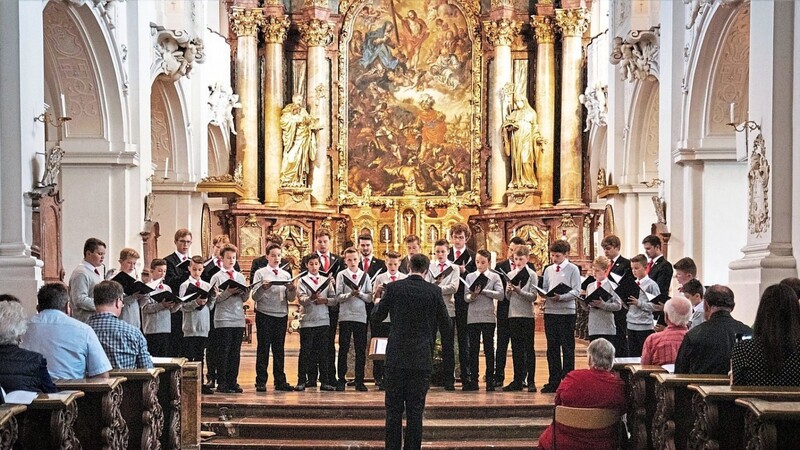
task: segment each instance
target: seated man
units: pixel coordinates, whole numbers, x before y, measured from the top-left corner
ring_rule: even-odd
[[[675,363],[675,373],[682,374],[714,374],[727,375],[731,366],[731,354],[737,335],[752,335],[752,328],[732,318],[731,312],[735,306],[734,295],[730,288],[722,285],[712,285],[706,292],[704,298],[704,310],[705,322],[693,328],[686,334],[679,350]]]
[[[86,324],[69,316],[70,315],[69,294],[67,288],[61,283],[49,283],[40,288],[37,295],[38,302],[37,307],[38,313],[29,320],[28,329],[22,340],[21,347],[41,354],[47,359],[50,376],[55,379],[107,378],[111,365],[94,331]]]
[[[677,354],[685,335],[688,331],[688,326],[692,313],[692,306],[689,300],[682,296],[676,296],[666,302],[664,306],[665,319],[667,324],[666,330],[652,334],[646,338],[643,348],[641,364],[646,365],[657,365],[674,364]]]
[[[122,310],[124,293],[122,286],[114,281],[107,280],[99,283],[93,289],[94,302],[97,312],[88,319],[87,324],[93,328],[114,369],[153,368],[153,363],[147,348],[147,343],[141,331],[118,318]]]

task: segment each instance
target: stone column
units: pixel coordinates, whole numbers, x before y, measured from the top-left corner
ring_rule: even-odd
[[[242,162],[242,169],[244,196],[239,200],[239,204],[259,204],[258,195],[258,101],[259,75],[257,49],[258,42],[257,35],[258,28],[264,21],[263,9],[257,8],[246,8],[234,5],[230,10],[231,30],[237,37],[236,61],[236,88],[242,105],[237,114],[237,163]]]
[[[0,2],[0,25],[4,31],[0,37],[0,90],[3,94],[3,106],[0,110],[0,160],[2,164],[0,175],[0,292],[15,295],[21,299],[28,313],[35,313],[36,293],[42,279],[41,271],[42,263],[31,255],[32,230],[31,209],[26,203],[26,193],[32,190],[34,182],[33,167],[35,152],[44,150],[44,130],[47,125],[34,121],[34,117],[44,112],[43,100],[44,96],[43,29],[42,3],[36,2]],[[51,108],[51,112],[61,112],[56,108]]]
[[[556,9],[556,21],[563,34],[562,47],[562,70],[560,160],[560,183],[561,191],[558,206],[563,207],[576,207],[583,206],[581,194],[582,184],[581,105],[578,100],[582,92],[581,80],[582,58],[582,35],[588,29],[589,19],[588,11],[584,8],[574,9]]]
[[[312,116],[318,118],[322,128],[317,135],[317,153],[312,166],[311,187],[311,200],[313,206],[324,208],[331,195],[331,168],[328,156],[328,148],[330,144],[331,127],[330,118],[330,68],[326,55],[326,48],[332,41],[333,25],[316,17],[299,26],[302,41],[307,47],[307,84],[306,93],[307,109]]]
[[[290,22],[289,18],[283,15],[283,6],[281,5],[277,15],[266,15],[263,25],[263,30],[265,43],[264,54],[264,93],[263,97],[264,121],[265,171],[265,187],[264,202],[266,206],[275,208],[279,206],[279,196],[281,163],[283,150],[280,120],[283,103],[283,44],[286,38]]]
[[[553,16],[543,15],[532,16],[532,24],[537,44],[536,73],[536,93],[535,106],[539,123],[539,129],[545,142],[544,143],[540,161],[537,161],[539,170],[539,188],[542,192],[541,203],[541,208],[550,208],[554,206],[553,189],[554,153],[555,93],[555,67],[554,48],[555,32]]]
[[[511,43],[520,30],[520,23],[502,17],[500,20],[483,22],[488,42],[494,47],[494,59],[491,66],[488,99],[489,107],[488,125],[489,141],[491,148],[490,179],[490,208],[504,208],[504,200],[508,183],[508,159],[505,155],[504,143],[501,126],[508,111],[506,109],[513,100],[509,94],[514,89],[507,89],[512,82],[513,76],[513,70],[511,50]]]
[[[758,307],[758,301],[765,288],[787,277],[797,277],[797,265],[792,242],[793,227],[797,227],[796,212],[792,206],[798,191],[791,180],[797,180],[797,173],[793,172],[793,159],[798,157],[797,129],[800,121],[796,96],[789,94],[796,92],[800,84],[795,71],[787,69],[799,67],[800,51],[789,37],[796,36],[798,23],[795,19],[798,9],[796,2],[766,1],[750,3],[750,54],[749,69],[751,74],[759,74],[749,79],[749,110],[746,117],[740,113],[738,118],[752,121],[750,131],[744,134],[748,123],[738,125],[737,147],[743,146],[747,136],[746,152],[748,156],[747,197],[747,244],[741,250],[744,256],[730,264],[730,287],[735,291],[736,305],[733,315],[746,323],[752,323]]]

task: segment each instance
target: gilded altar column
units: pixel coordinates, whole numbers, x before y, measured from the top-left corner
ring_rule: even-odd
[[[316,137],[317,151],[312,167],[311,188],[311,205],[324,207],[331,194],[331,168],[327,153],[330,142],[330,103],[328,98],[330,90],[330,69],[326,55],[326,48],[332,41],[333,24],[318,18],[313,18],[299,26],[302,41],[307,47],[307,109],[312,116],[318,118],[321,128]]]
[[[283,7],[281,3],[276,15],[266,15],[263,25],[263,29],[265,45],[264,52],[264,93],[263,97],[264,117],[265,168],[265,205],[269,207],[278,207],[281,165],[283,151],[282,132],[280,121],[283,104],[283,44],[287,36],[287,31],[290,24],[289,18],[283,15]]]
[[[584,8],[574,9],[556,9],[556,21],[563,34],[562,47],[562,71],[560,157],[560,198],[558,206],[567,207],[583,205],[581,196],[582,180],[581,107],[579,100],[582,90],[581,86],[582,54],[582,35],[588,29],[589,19],[588,11]]]
[[[507,93],[512,82],[513,73],[511,47],[511,43],[520,30],[520,23],[503,18],[498,20],[484,22],[487,39],[494,49],[494,58],[492,62],[490,74],[490,91],[488,95],[489,111],[488,122],[489,142],[491,146],[490,183],[490,199],[492,208],[503,208],[508,183],[508,160],[505,154],[504,143],[501,126],[507,112],[506,107],[511,100]]]
[[[242,172],[244,195],[239,201],[240,204],[259,204],[258,195],[258,91],[258,83],[259,77],[257,53],[257,32],[264,19],[263,12],[260,8],[246,8],[234,5],[230,10],[231,31],[237,35],[236,66],[236,88],[242,105],[237,114],[237,163],[242,162]]]
[[[549,15],[534,15],[531,22],[537,44],[536,73],[536,91],[535,106],[539,123],[539,129],[544,140],[540,161],[537,161],[539,184],[539,188],[542,192],[541,203],[541,208],[549,208],[554,206],[553,185],[554,162],[555,116],[555,68],[554,45],[555,33],[553,17]]]

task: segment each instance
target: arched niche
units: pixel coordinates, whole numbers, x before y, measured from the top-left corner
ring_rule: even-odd
[[[633,89],[633,94],[626,127],[624,151],[625,151],[623,172],[620,182],[627,184],[636,184],[657,177],[658,169],[657,165],[659,150],[659,84],[657,80],[646,80],[644,81],[637,81]]]
[[[229,139],[227,139],[222,127],[210,124],[208,126],[208,176],[220,176],[230,173],[230,160]]]
[[[187,181],[193,171],[191,169],[192,159],[189,154],[189,139],[183,99],[174,82],[160,78],[156,78],[152,85],[151,94],[151,143],[152,161],[155,167],[157,177],[166,177],[174,181]]]
[[[590,132],[589,139],[589,173],[586,181],[590,184],[591,201],[597,201],[598,187],[597,189],[598,171],[603,168],[605,173],[604,180],[608,181],[608,175],[611,174],[607,165],[607,126],[593,126]]]

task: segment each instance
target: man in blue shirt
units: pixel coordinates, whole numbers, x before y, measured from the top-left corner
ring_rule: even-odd
[[[48,371],[53,379],[107,378],[111,365],[94,331],[86,324],[70,317],[69,294],[66,287],[60,283],[51,283],[43,286],[37,293],[37,309],[39,313],[30,319],[27,332],[23,337],[21,347],[42,354],[48,362]]]
[[[87,324],[94,330],[114,369],[152,368],[153,364],[144,335],[140,331],[124,321],[118,319],[122,309],[124,292],[122,286],[114,281],[107,280],[99,283],[93,289],[94,301],[97,312],[88,319]]]

